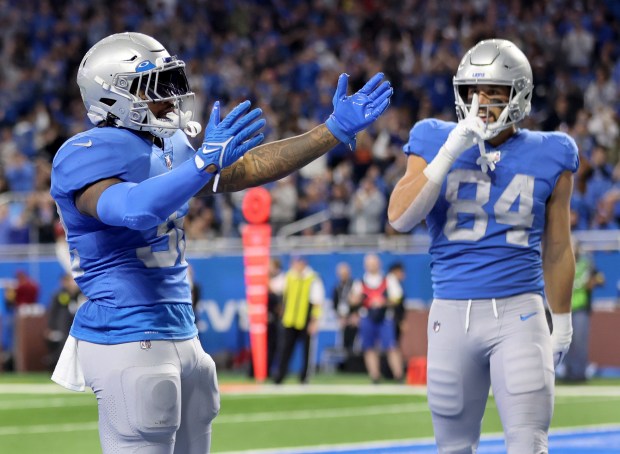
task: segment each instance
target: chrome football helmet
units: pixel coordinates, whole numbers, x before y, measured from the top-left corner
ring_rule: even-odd
[[[147,132],[161,138],[172,136],[179,129],[184,129],[187,134],[194,136],[202,129],[199,123],[192,121],[194,98],[194,94],[190,89],[185,72],[185,63],[170,55],[163,45],[151,37],[140,33],[125,32],[109,36],[96,43],[86,54],[81,61],[77,75],[77,82],[91,122],[96,125],[104,121],[116,126]],[[168,108],[159,108],[162,113],[156,116],[148,106],[154,103],[169,103]]]
[[[502,112],[495,122],[486,125],[486,133],[484,139],[487,140],[494,137],[502,131],[526,117],[530,113],[533,88],[533,80],[532,71],[529,61],[520,49],[513,43],[507,40],[498,39],[482,40],[468,51],[461,61],[453,81],[455,97],[456,111],[459,120],[464,119],[471,106],[467,97],[468,87],[472,85],[501,85],[511,87],[508,103],[483,105],[479,108],[490,107],[503,107]]]

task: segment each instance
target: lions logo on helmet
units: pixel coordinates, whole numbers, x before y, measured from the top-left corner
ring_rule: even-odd
[[[148,60],[144,60],[136,66],[136,72],[140,72],[155,68],[156,67],[153,63]]]
[[[471,105],[467,102],[467,86],[480,84],[489,85],[501,85],[511,87],[508,103],[487,105],[486,107],[504,107],[496,122],[487,125],[487,135],[483,138],[487,140],[495,136],[510,126],[520,121],[530,113],[533,82],[532,70],[528,59],[516,45],[508,40],[494,39],[481,41],[468,51],[461,61],[453,80],[457,117],[461,120],[465,117]]]
[[[96,43],[86,54],[79,65],[77,81],[90,121],[97,126],[104,122],[114,126],[149,132],[155,136],[163,138],[172,136],[179,128],[198,134],[202,127],[196,122],[192,121],[194,98],[194,94],[190,89],[185,72],[185,63],[170,55],[164,47],[152,37],[139,33],[126,32],[112,35]],[[158,117],[148,108],[151,103],[170,103],[170,108],[164,110],[165,115]]]

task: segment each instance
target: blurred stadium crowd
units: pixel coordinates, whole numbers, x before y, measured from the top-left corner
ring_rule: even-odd
[[[582,155],[573,198],[573,225],[575,229],[620,229],[620,166],[618,162],[620,102],[620,3],[616,0],[474,0],[467,2],[419,0],[380,1],[376,0],[126,0],[122,2],[94,2],[90,0],[0,0],[0,244],[51,242],[60,231],[55,207],[48,193],[51,163],[56,150],[69,136],[90,127],[74,78],[83,54],[97,41],[113,32],[137,31],[152,35],[186,62],[191,85],[197,95],[196,118],[204,122],[214,100],[220,100],[227,109],[248,98],[263,109],[268,125],[265,132],[268,141],[298,134],[325,120],[332,111],[332,98],[339,73],[350,73],[352,90],[378,70],[384,71],[396,89],[390,109],[371,129],[359,135],[355,153],[338,146],[324,158],[269,187],[273,201],[271,221],[275,229],[318,212],[327,213],[329,220],[307,229],[301,234],[392,234],[385,220],[387,197],[407,164],[401,149],[415,120],[431,116],[455,120],[452,78],[463,52],[481,39],[495,37],[514,40],[530,59],[534,73],[533,113],[523,126],[532,129],[567,131],[576,141]],[[186,237],[207,239],[216,236],[239,236],[241,194],[192,200],[186,223]]]

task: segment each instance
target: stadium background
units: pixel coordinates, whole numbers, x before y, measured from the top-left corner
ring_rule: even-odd
[[[386,225],[384,203],[406,165],[401,149],[414,122],[427,116],[455,119],[451,79],[462,53],[481,38],[498,37],[515,41],[533,63],[535,89],[532,114],[523,126],[530,129],[566,131],[577,141],[582,158],[572,202],[574,232],[606,276],[606,284],[594,292],[595,311],[604,321],[618,320],[620,225],[620,167],[618,163],[620,95],[620,2],[613,0],[470,1],[464,2],[413,0],[394,1],[282,0],[201,1],[153,0],[110,2],[82,0],[28,1],[2,0],[0,8],[0,285],[11,286],[17,269],[24,269],[41,284],[40,305],[46,307],[62,273],[55,256],[55,244],[62,238],[54,205],[48,193],[50,166],[55,151],[68,136],[89,127],[75,82],[76,67],[89,46],[110,33],[131,30],[150,34],[187,62],[190,82],[197,94],[198,118],[202,118],[217,98],[228,108],[248,97],[265,111],[267,141],[300,133],[324,121],[331,111],[331,99],[338,74],[345,71],[351,75],[351,90],[379,69],[385,72],[396,90],[387,114],[359,137],[355,154],[339,146],[324,158],[281,182],[267,186],[273,198],[274,255],[282,256],[285,266],[293,249],[307,254],[311,265],[320,272],[329,293],[334,283],[335,262],[349,260],[356,275],[360,275],[363,252],[381,251],[385,265],[400,259],[407,268],[406,292],[411,313],[425,310],[431,298],[425,228],[400,236]],[[188,255],[204,290],[199,307],[203,344],[212,353],[247,347],[243,318],[244,302],[240,238],[242,193],[194,201],[187,219]],[[611,355],[608,366],[620,366],[617,334],[620,324],[608,324],[593,335],[609,335],[599,345]],[[334,341],[334,325],[326,315],[321,346]],[[6,349],[13,340],[4,326],[3,341]],[[620,422],[618,413],[605,422]]]

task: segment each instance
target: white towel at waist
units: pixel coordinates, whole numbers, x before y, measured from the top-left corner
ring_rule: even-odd
[[[82,392],[85,390],[85,380],[83,372],[78,360],[77,349],[77,339],[72,336],[69,336],[64,346],[57,364],[51,378],[56,383],[70,390]]]

